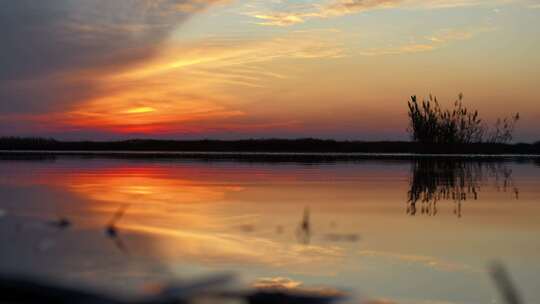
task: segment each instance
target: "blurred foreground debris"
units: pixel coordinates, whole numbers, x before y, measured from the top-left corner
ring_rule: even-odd
[[[345,297],[341,295],[317,295],[289,292],[281,290],[236,290],[224,289],[232,280],[232,276],[226,275],[212,277],[208,279],[185,283],[177,283],[163,289],[155,295],[144,297],[140,299],[127,299],[108,294],[104,294],[91,290],[65,285],[57,284],[44,280],[6,275],[0,275],[0,303],[49,304],[170,304],[193,303],[222,303],[226,302],[256,304],[332,304]]]
[[[493,279],[502,297],[507,304],[522,304],[524,303],[517,289],[512,281],[508,272],[506,268],[503,264],[499,263],[493,263],[490,267],[490,272]]]

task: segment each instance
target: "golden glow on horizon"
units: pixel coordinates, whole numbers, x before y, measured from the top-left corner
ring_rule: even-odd
[[[138,132],[145,133],[163,133],[173,130],[178,131],[193,132],[197,130],[184,124],[191,122],[210,120],[220,120],[244,114],[239,111],[228,110],[214,102],[193,96],[182,96],[175,87],[171,88],[167,85],[158,85],[143,88],[135,87],[100,98],[89,101],[80,108],[74,110],[64,115],[63,119],[66,124],[83,128],[89,128],[107,130],[122,133]],[[152,100],[152,106],[137,106],[140,99],[147,100]]]

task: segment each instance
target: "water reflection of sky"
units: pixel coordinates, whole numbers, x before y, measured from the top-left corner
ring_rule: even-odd
[[[540,219],[540,169],[530,163],[503,163],[504,170],[510,170],[513,184],[519,189],[519,200],[512,190],[504,191],[489,173],[482,179],[476,179],[478,198],[461,201],[461,217],[456,216],[454,199],[439,199],[436,216],[407,213],[409,195],[413,183],[433,180],[430,176],[440,173],[439,166],[422,165],[422,180],[414,179],[419,164],[406,161],[366,161],[357,163],[313,164],[309,165],[218,162],[171,162],[60,158],[54,161],[0,161],[0,193],[2,198],[0,218],[1,268],[8,271],[52,276],[126,290],[151,282],[179,277],[188,278],[206,273],[229,271],[240,273],[245,282],[291,288],[338,287],[398,303],[489,303],[500,300],[486,272],[486,265],[493,260],[500,260],[507,265],[527,301],[532,303],[540,300],[540,294],[535,287],[540,275],[538,263]],[[113,216],[123,205],[127,211],[116,223],[123,249],[118,246],[118,240],[107,237],[104,230]],[[308,213],[310,242],[299,242],[298,233],[306,209]],[[50,223],[63,218],[69,219],[74,226],[62,230]],[[446,173],[440,179],[439,186],[449,182]],[[429,182],[420,189],[436,189]]]

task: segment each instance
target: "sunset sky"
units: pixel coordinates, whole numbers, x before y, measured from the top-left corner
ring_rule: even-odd
[[[520,141],[540,141],[540,0],[163,0],[5,0],[0,2],[0,136],[49,136],[62,139],[191,138],[311,137],[370,140],[407,140],[406,102],[410,95],[426,96],[433,92],[445,104],[452,102],[460,92],[464,93],[466,104],[477,109],[490,122],[514,112],[522,114],[515,137]]]

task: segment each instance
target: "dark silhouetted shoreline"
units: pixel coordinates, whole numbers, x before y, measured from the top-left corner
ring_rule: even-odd
[[[516,144],[477,143],[465,144],[432,144],[398,141],[344,141],[313,139],[259,139],[237,140],[155,140],[139,139],[119,141],[60,141],[52,139],[36,138],[11,138],[0,138],[0,150],[9,151],[77,151],[82,153],[87,152],[104,151],[149,152],[153,151],[174,152],[198,152],[229,153],[234,152],[281,153],[392,153],[419,154],[459,154],[492,155],[515,154],[519,155],[540,154],[540,142],[529,144],[522,143]]]

